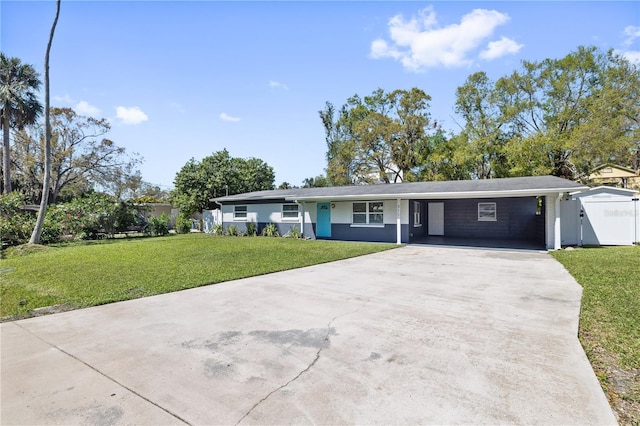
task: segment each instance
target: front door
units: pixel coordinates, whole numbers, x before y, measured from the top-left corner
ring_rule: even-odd
[[[317,203],[317,223],[316,236],[320,238],[331,238],[331,203]]]
[[[433,236],[440,236],[444,235],[444,203],[440,202],[434,203],[428,203],[428,235]]]

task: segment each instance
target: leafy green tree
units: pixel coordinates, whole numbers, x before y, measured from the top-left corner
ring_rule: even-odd
[[[506,147],[507,152],[513,159],[528,160],[534,164],[543,164],[549,173],[562,177],[573,178],[601,163],[610,162],[629,164],[638,134],[638,118],[640,114],[640,84],[640,69],[612,52],[605,53],[594,47],[580,47],[561,59],[546,59],[538,63],[523,62],[523,70],[499,81],[497,87],[504,90],[513,101],[510,108],[505,107],[505,116],[516,135]]]
[[[438,129],[435,134],[425,138],[422,144],[418,147],[417,156],[417,161],[418,165],[415,169],[415,174],[419,181],[467,180],[475,176],[477,164],[475,157],[468,149],[469,144],[467,138],[461,134],[448,137],[442,129]]]
[[[349,99],[348,103],[360,118],[353,126],[352,134],[356,142],[356,151],[357,167],[356,172],[358,180],[374,184],[376,180],[387,183],[401,179],[400,173],[396,170],[392,161],[392,147],[395,143],[399,129],[397,125],[390,116],[393,107],[392,100],[382,89],[378,89],[369,96],[365,96],[362,101],[357,95]]]
[[[12,187],[11,176],[10,129],[20,129],[27,125],[35,123],[42,111],[42,106],[37,98],[37,92],[41,84],[38,74],[31,65],[21,63],[20,59],[14,57],[10,58],[0,51],[0,126],[3,131],[3,159],[2,163],[3,179],[3,189],[5,194],[11,193]]]
[[[285,181],[286,182],[283,182],[276,188],[280,190],[287,189],[291,189],[295,187],[291,185],[291,184]]]
[[[521,69],[492,83],[483,72],[474,74],[457,91],[456,110],[466,121],[459,137],[467,140],[466,147],[476,165],[475,176],[482,178],[550,174],[573,179],[599,164],[609,162],[631,165],[638,151],[640,106],[640,69],[612,51],[603,52],[594,47],[581,47],[560,59],[547,59],[537,62],[523,61]]]
[[[302,187],[304,188],[321,187],[325,187],[330,186],[329,183],[328,179],[323,175],[319,175],[315,177],[306,178],[304,179]]]
[[[455,110],[465,121],[465,125],[458,138],[465,141],[464,147],[466,151],[464,158],[458,154],[458,162],[473,164],[472,177],[483,179],[494,177],[504,177],[507,173],[506,159],[503,152],[503,148],[507,138],[504,128],[504,117],[500,112],[500,106],[498,94],[493,84],[484,72],[476,72],[467,78],[465,84],[457,89],[456,96]]]
[[[325,109],[319,113],[325,128],[327,146],[327,177],[331,185],[361,183],[410,181],[416,178],[413,170],[418,164],[418,149],[424,144],[432,129],[436,129],[438,124],[432,123],[428,112],[430,96],[416,87],[410,90],[397,90],[388,93],[381,89],[377,89],[370,95],[363,98],[357,95],[350,97],[337,114],[332,104],[327,103]]]
[[[118,198],[139,184],[141,177],[135,167],[143,160],[135,154],[129,155],[124,148],[117,145],[111,140],[104,137],[110,130],[108,119],[80,116],[72,108],[50,108],[52,133],[50,146],[51,152],[51,163],[49,201],[54,204],[61,198],[73,198],[93,187],[109,191]],[[32,126],[15,134],[14,154],[16,167],[16,178],[21,190],[34,202],[41,200],[41,190],[45,168],[45,154],[42,141],[44,137],[42,127]]]
[[[334,107],[332,103],[326,102],[324,110],[318,111],[325,131],[325,138],[327,146],[326,161],[327,159],[327,178],[331,185],[338,186],[352,184],[355,178],[356,158],[355,149],[355,141],[352,136],[352,130],[353,114],[348,111],[345,104],[337,115]]]
[[[176,175],[174,182],[174,188],[170,197],[172,204],[181,210],[184,215],[189,216],[208,207],[212,198],[248,192],[274,189],[274,182],[275,178],[273,168],[262,160],[255,158],[244,159],[231,157],[228,151],[224,149],[204,158],[200,161],[191,158]]]
[[[418,165],[418,151],[430,137],[428,132],[432,128],[438,130],[437,122],[432,122],[428,110],[431,97],[419,88],[413,88],[408,91],[402,90],[395,90],[389,94],[395,108],[395,112],[397,116],[396,123],[398,130],[397,137],[391,139],[391,160],[396,166],[403,180],[408,181],[416,179],[411,170]]]

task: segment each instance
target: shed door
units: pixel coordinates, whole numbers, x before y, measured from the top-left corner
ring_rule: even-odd
[[[634,217],[634,207],[631,200],[602,200],[586,198],[582,200],[582,206],[584,213],[582,220],[582,243],[586,245],[633,245]]]
[[[440,202],[435,203],[428,203],[428,235],[436,236],[440,236],[444,235],[444,203]]]

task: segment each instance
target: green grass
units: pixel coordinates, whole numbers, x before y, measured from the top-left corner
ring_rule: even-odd
[[[301,240],[281,238],[251,237],[216,237],[204,234],[189,234],[157,238],[137,238],[48,247],[43,250],[26,250],[27,254],[10,251],[0,262],[0,303],[0,317],[18,317],[26,315],[35,308],[69,303],[72,307],[86,307],[169,292],[347,258],[376,252],[396,247],[390,244],[381,244]]]
[[[580,317],[579,338],[594,369],[614,408],[621,415],[620,424],[638,424],[640,420],[640,246],[623,247],[583,248],[571,251],[558,251],[551,254],[560,261],[583,288],[583,293]]]

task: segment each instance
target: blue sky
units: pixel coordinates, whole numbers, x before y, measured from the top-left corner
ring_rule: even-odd
[[[582,45],[616,50],[640,64],[640,2],[516,1],[483,2],[309,1],[188,1],[63,1],[51,55],[51,105],[73,107],[78,113],[111,120],[112,129],[107,138],[145,158],[140,168],[144,180],[170,189],[176,173],[192,157],[198,160],[226,147],[233,157],[258,157],[274,167],[277,185],[284,181],[295,185],[324,172],[326,147],[319,112],[328,100],[338,108],[354,93],[365,97],[379,87],[387,91],[419,87],[432,97],[430,114],[448,130],[458,130],[454,109],[455,91],[474,72],[483,70],[494,80],[519,68],[520,62],[562,57]],[[1,1],[0,49],[7,55],[18,57],[42,73],[46,42],[55,11],[55,1]]]

